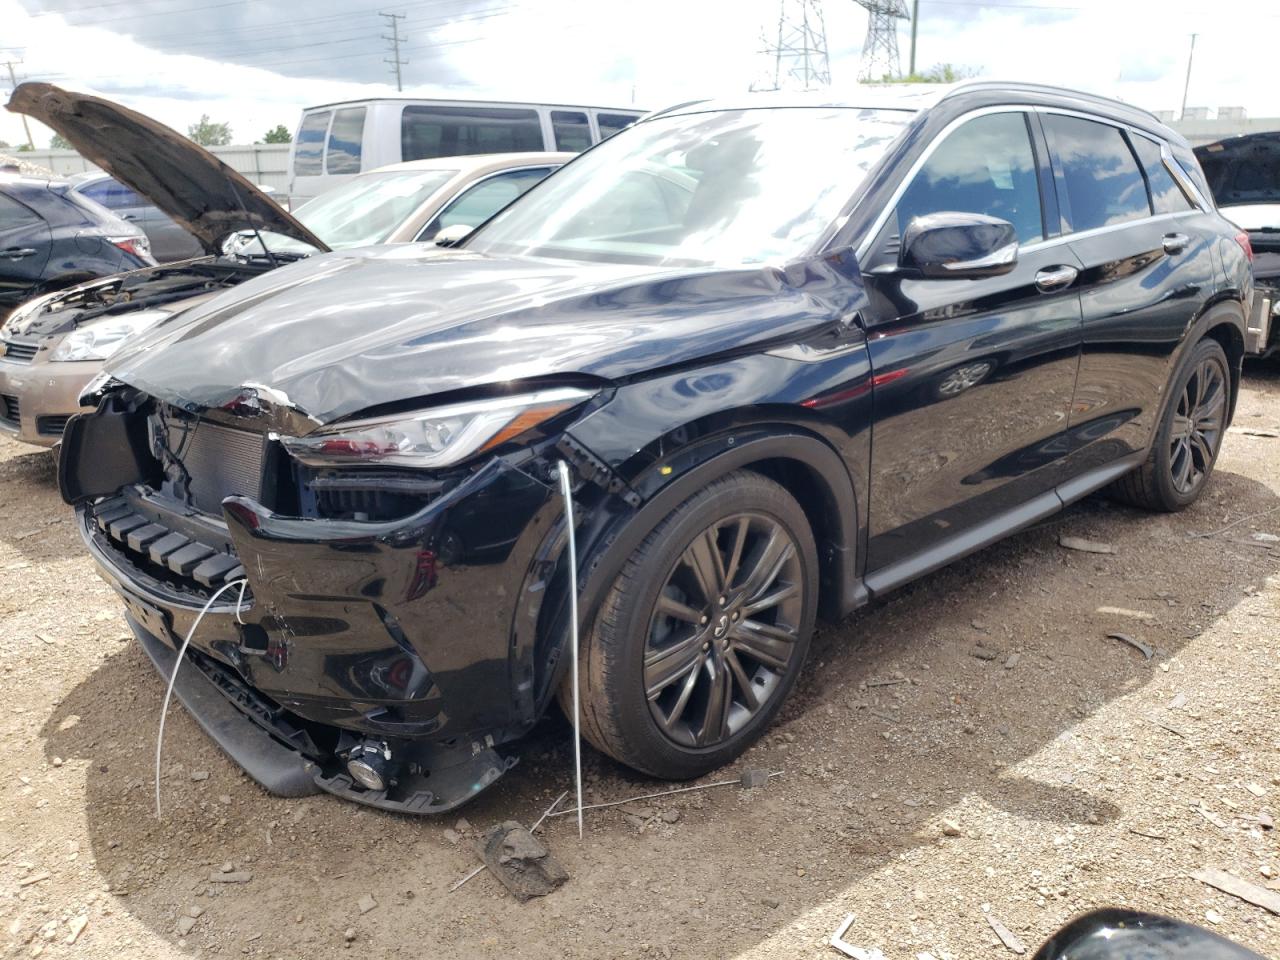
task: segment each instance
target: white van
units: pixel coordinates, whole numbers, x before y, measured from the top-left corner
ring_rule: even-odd
[[[290,153],[290,200],[295,204],[317,195],[359,173],[393,163],[450,156],[537,151],[581,151],[633,123],[644,111],[566,105],[388,98],[341,102],[305,108]]]

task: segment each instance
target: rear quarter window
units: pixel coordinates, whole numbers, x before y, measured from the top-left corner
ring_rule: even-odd
[[[0,192],[0,230],[9,230],[33,225],[41,222],[42,218],[24,204]]]
[[[299,128],[295,143],[293,169],[295,175],[314,176],[323,174],[323,151],[331,114],[328,110],[305,115]]]
[[[1065,230],[1077,232],[1138,220],[1151,215],[1145,179],[1122,131],[1113,125],[1070,116],[1045,114],[1043,121],[1056,168],[1060,173],[1066,197],[1060,198]]]
[[[1154,212],[1158,214],[1183,212],[1194,208],[1166,166],[1159,144],[1140,135],[1134,135],[1131,141],[1147,177]]]
[[[402,161],[476,154],[543,151],[545,147],[539,116],[535,110],[512,108],[475,108],[423,105],[409,105],[403,109],[401,125]]]

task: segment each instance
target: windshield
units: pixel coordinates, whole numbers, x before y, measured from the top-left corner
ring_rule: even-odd
[[[683,265],[740,265],[780,261],[802,255],[838,215],[868,171],[913,116],[907,111],[837,108],[770,108],[662,117],[633,126],[584,154],[494,219],[464,244],[468,249],[490,253]]]
[[[362,175],[306,203],[293,215],[334,250],[383,242],[431,195],[457,174],[456,170],[433,170],[395,171]]]

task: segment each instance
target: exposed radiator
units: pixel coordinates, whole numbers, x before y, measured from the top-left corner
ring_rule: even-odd
[[[175,431],[173,442],[181,444],[180,457],[190,477],[190,491],[194,505],[198,510],[221,517],[221,501],[230,495],[241,495],[261,499],[265,439],[264,434],[238,430],[201,420],[195,422],[194,429],[183,438]]]

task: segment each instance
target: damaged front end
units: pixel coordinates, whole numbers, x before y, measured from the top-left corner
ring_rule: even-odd
[[[549,699],[556,674],[552,621],[563,611],[543,601],[558,570],[563,508],[552,484],[552,456],[567,418],[590,403],[593,390],[561,387],[538,416],[498,414],[501,398],[475,399],[472,420],[461,417],[457,403],[430,417],[388,418],[322,427],[265,390],[244,388],[222,408],[186,409],[115,381],[86,393],[97,409],[69,421],[60,458],[59,480],[64,499],[76,505],[80,531],[103,574],[122,597],[132,629],[162,670],[207,605],[189,644],[191,670],[176,691],[213,737],[261,784],[284,796],[319,788],[371,806],[412,814],[450,810],[493,782],[515,762],[496,749],[531,728]],[[459,458],[444,456],[439,449],[451,430]]]

